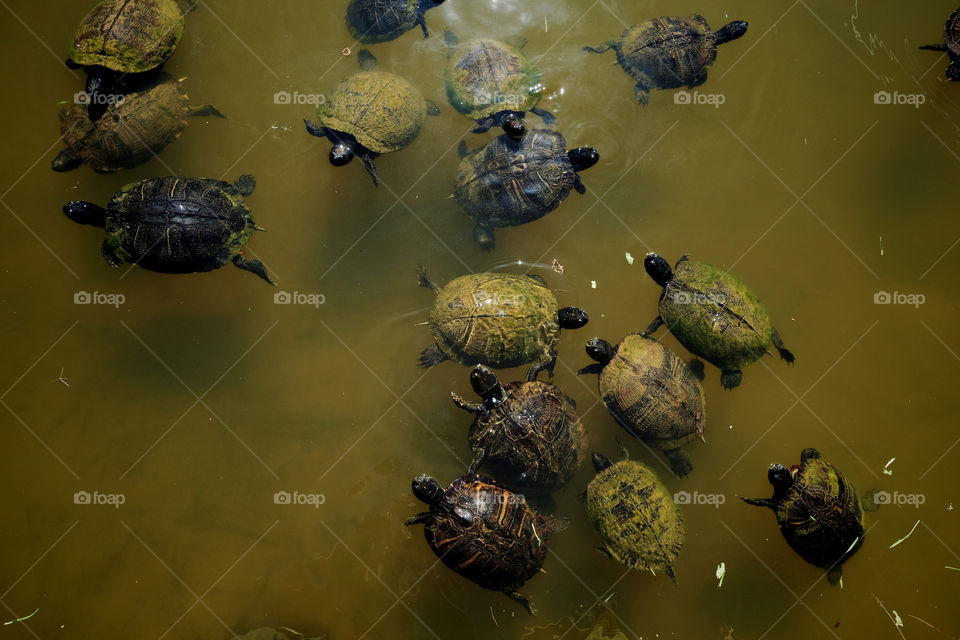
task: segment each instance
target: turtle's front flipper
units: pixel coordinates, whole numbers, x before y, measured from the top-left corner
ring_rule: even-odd
[[[65,172],[77,168],[83,164],[83,159],[74,152],[72,148],[68,147],[60,152],[56,158],[52,161],[51,166],[53,170],[60,172]]]
[[[794,355],[784,347],[784,344],[776,329],[772,329],[772,340],[773,344],[777,349],[781,358],[789,364],[793,363],[795,359]]]
[[[742,496],[738,496],[746,503],[754,506],[758,506],[767,507],[775,511],[777,510],[777,503],[770,499],[760,498],[747,498]]]
[[[366,153],[362,153],[359,157],[372,179],[375,186],[378,186],[378,178],[372,154]]]
[[[276,284],[270,278],[264,265],[258,260],[245,259],[238,253],[232,259],[234,265],[241,269],[247,270],[257,275],[270,284],[276,286]]]
[[[827,573],[828,580],[831,586],[835,586],[840,585],[842,589],[842,565],[838,563],[828,570]]]
[[[676,576],[671,566],[667,565],[665,568],[665,573],[668,575],[675,585],[679,584],[678,583]]]
[[[862,510],[868,512],[873,512],[878,511],[880,507],[880,503],[877,499],[877,495],[880,491],[879,489],[875,489],[866,492],[864,495],[860,497],[860,505]]]
[[[544,370],[548,372],[549,377],[553,379],[554,373],[554,369],[556,364],[557,356],[555,352],[548,352],[543,355],[540,360],[532,364],[528,371],[526,380],[529,382],[533,382],[537,380],[539,372]]]
[[[664,452],[667,458],[670,462],[671,468],[674,474],[681,478],[686,476],[693,470],[693,466],[689,456],[685,450],[681,449],[675,449],[670,451]]]
[[[375,69],[377,65],[377,59],[374,54],[367,49],[363,48],[358,53],[358,63],[362,70],[366,71],[370,71]]]
[[[101,254],[108,264],[113,267],[121,267],[122,262],[115,254],[112,248],[107,240],[104,240],[101,246]]]
[[[537,615],[531,603],[527,597],[515,590],[504,591],[505,595],[523,605],[530,615]]]
[[[493,117],[487,117],[477,121],[477,126],[471,131],[478,134],[487,132],[495,123]]]
[[[603,371],[604,365],[599,363],[594,363],[577,371],[577,375],[592,374],[599,375]]]
[[[483,407],[482,403],[474,402],[467,402],[458,394],[451,392],[451,398],[455,405],[464,410],[472,413],[476,413]]]
[[[449,358],[435,342],[422,351],[419,360],[420,367],[429,368]]]
[[[229,187],[237,194],[244,197],[251,195],[255,189],[256,183],[254,176],[250,174],[244,174],[239,176],[236,182]]]
[[[687,86],[688,89],[692,89],[702,85],[706,82],[708,75],[706,69],[701,74],[697,76],[690,81]]]
[[[195,107],[191,106],[188,111],[188,116],[193,117],[201,117],[208,116],[217,117],[225,119],[227,118],[226,116],[212,105],[207,104],[199,107]]]
[[[421,11],[417,16],[416,23],[421,27],[423,34],[424,39],[429,39],[429,32],[426,23],[424,15]]]
[[[580,194],[585,194],[586,188],[581,179],[578,175],[576,175],[573,187],[576,192]]]
[[[689,362],[689,366],[693,374],[696,378],[702,382],[705,377],[705,366],[702,360],[695,357]]]
[[[582,50],[595,53],[604,53],[612,48],[616,48],[616,41],[610,41],[602,44],[598,47],[594,47],[586,46]]]
[[[649,85],[643,80],[637,82],[634,89],[635,98],[638,104],[645,106],[649,103]]]
[[[647,337],[657,330],[663,323],[662,317],[658,315],[643,332],[639,333],[643,337]]]
[[[304,117],[304,123],[305,123],[307,132],[311,135],[319,138],[323,138],[327,137],[326,129],[309,120]]]
[[[537,107],[530,108],[530,112],[538,116],[542,119],[544,123],[550,126],[555,125],[556,119],[554,115],[548,111]]]
[[[437,116],[441,115],[440,109],[436,102],[430,99],[426,99],[427,109],[427,116]]]
[[[409,518],[404,522],[404,526],[409,526],[423,523],[431,516],[431,512],[422,512],[418,514]]]
[[[924,45],[917,47],[921,50],[930,50],[942,52],[948,52],[948,47],[944,44],[931,44],[929,45]]]
[[[740,385],[742,378],[742,370],[724,370],[721,374],[721,384],[724,389],[733,389]]]

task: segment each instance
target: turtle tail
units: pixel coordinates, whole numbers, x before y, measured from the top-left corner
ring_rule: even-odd
[[[106,226],[106,221],[107,211],[103,208],[93,203],[82,201],[72,201],[63,206],[63,211],[65,215],[75,222],[82,224],[86,224],[102,228]]]

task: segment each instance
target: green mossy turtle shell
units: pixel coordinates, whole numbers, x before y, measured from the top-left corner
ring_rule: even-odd
[[[385,153],[399,150],[413,142],[422,130],[427,114],[427,104],[421,92],[405,79],[392,73],[377,71],[363,71],[341,81],[334,90],[318,108],[317,114],[322,126],[354,136],[364,147],[376,153]]]
[[[672,498],[653,472],[643,464],[632,460],[622,460],[598,473],[587,487],[586,506],[588,514],[607,551],[614,559],[631,568],[654,571],[672,571],[672,564],[678,556],[685,539],[685,533],[681,517]]]
[[[171,56],[182,36],[184,25],[184,16],[175,0],[105,0],[93,8],[81,22],[77,30],[70,56],[71,61],[83,66],[98,65],[122,73],[139,73],[155,68]]]
[[[372,44],[393,40],[417,25],[418,11],[418,0],[352,0],[347,8],[346,23],[352,37],[361,43]]]
[[[560,335],[557,300],[551,291],[533,278],[523,275],[480,273],[456,278],[440,289],[428,316],[435,341],[449,358],[467,365],[482,363],[495,368],[513,367],[535,361],[556,344]]]
[[[627,28],[620,36],[617,48],[618,62],[628,74],[636,80],[646,77],[654,87],[665,89],[685,86],[700,75],[716,59],[716,38],[706,21],[698,15],[687,17],[658,17]]]
[[[446,68],[446,85],[449,102],[459,111],[474,120],[480,120],[504,110],[527,111],[540,101],[540,75],[519,50],[499,41],[487,39],[475,39],[466,42],[457,47],[451,55]]]
[[[758,359],[766,353],[773,341],[773,328],[766,308],[742,281],[728,272],[706,263],[683,260],[676,265],[673,278],[664,290],[659,303],[660,316],[673,334],[684,347],[723,370],[736,370]]]

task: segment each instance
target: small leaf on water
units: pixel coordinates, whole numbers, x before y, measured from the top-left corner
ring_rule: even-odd
[[[895,547],[910,537],[916,528],[920,524],[920,520],[918,520],[910,531],[906,535],[890,545],[891,549]]]
[[[632,265],[634,263],[634,259],[630,252],[626,252],[625,255],[626,260],[628,264]]]
[[[717,567],[716,572],[716,577],[719,581],[718,588],[722,587],[722,583],[725,575],[725,563],[721,562]]]
[[[894,622],[896,627],[903,627],[903,623],[901,618],[897,612],[896,610],[891,610],[894,617]]]

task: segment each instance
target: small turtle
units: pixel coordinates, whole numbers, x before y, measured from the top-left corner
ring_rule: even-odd
[[[419,25],[425,38],[430,37],[424,17],[426,11],[442,4],[445,0],[351,0],[347,8],[346,17],[346,24],[352,36],[361,43],[370,44],[385,42],[396,38]]]
[[[341,81],[331,94],[317,108],[318,124],[305,119],[307,132],[314,136],[329,139],[334,145],[329,154],[329,161],[334,166],[346,166],[356,155],[360,158],[376,186],[378,181],[374,160],[378,155],[399,150],[411,144],[421,132],[427,115],[438,115],[439,111],[435,104],[426,100],[420,91],[404,78],[394,74],[375,70],[376,58],[366,49],[357,54],[363,71]]]
[[[163,74],[153,81],[127,94],[122,101],[109,105],[102,117],[95,121],[90,119],[87,104],[75,104],[60,112],[61,134],[67,146],[52,162],[52,168],[57,171],[69,171],[86,162],[97,172],[107,173],[135,166],[147,161],[180,136],[186,126],[188,117],[211,116],[226,117],[210,104],[192,108],[181,82]]]
[[[134,81],[136,77],[127,74],[141,74],[160,67],[173,53],[183,34],[185,12],[175,0],[102,0],[80,22],[69,57],[65,63],[71,68],[84,68],[87,73],[86,96],[90,107],[89,114],[90,120],[97,120],[104,112],[111,99],[123,93],[126,83]]]
[[[585,51],[602,53],[612,48],[616,50],[618,63],[637,83],[635,87],[635,98],[640,104],[647,105],[651,89],[693,88],[704,83],[707,78],[707,68],[716,60],[716,46],[741,37],[746,33],[748,25],[745,21],[733,21],[714,33],[700,14],[688,17],[667,16],[654,18],[630,27],[623,31],[618,40],[605,43],[599,47],[584,47]]]
[[[578,173],[598,163],[599,155],[595,148],[580,147],[567,151],[565,138],[558,132],[544,129],[536,129],[530,131],[518,141],[504,134],[472,153],[465,155],[465,145],[461,145],[462,160],[458,169],[454,194],[457,202],[476,223],[473,233],[474,240],[485,250],[492,250],[495,243],[493,228],[524,224],[538,219],[557,208],[567,197],[573,189],[582,194],[586,192]]]
[[[651,252],[644,259],[645,269],[652,279],[664,289],[658,304],[660,314],[642,334],[649,335],[665,322],[671,332],[684,347],[722,370],[721,383],[724,388],[731,389],[739,385],[742,378],[741,368],[763,356],[773,344],[781,358],[789,364],[794,362],[794,355],[786,349],[776,329],[772,327],[767,309],[742,281],[726,271],[705,263],[690,261],[685,254],[672,270],[665,259]]]
[[[486,273],[461,276],[440,287],[431,281],[422,264],[417,271],[419,286],[435,290],[437,297],[430,311],[428,320],[435,342],[422,351],[419,362],[422,367],[430,367],[449,358],[468,366],[483,364],[495,368],[506,368],[532,363],[527,376],[528,381],[535,380],[539,371],[546,369],[551,375],[556,361],[556,350],[561,328],[574,329],[584,326],[588,321],[587,312],[575,307],[558,308],[557,299],[539,276]]]
[[[597,363],[580,370],[579,374],[590,373],[599,375],[599,390],[605,405],[621,427],[640,440],[660,449],[667,457],[675,474],[682,477],[693,469],[689,456],[683,447],[694,438],[702,439],[705,421],[705,401],[701,384],[695,371],[668,348],[655,340],[633,334],[623,339],[615,348],[601,338],[593,338],[587,343],[586,352]]]
[[[476,415],[469,432],[469,440],[474,456],[469,472],[474,473],[482,467],[488,470],[509,489],[528,494],[548,493],[566,484],[580,467],[586,444],[585,432],[576,411],[575,402],[554,385],[542,382],[513,382],[503,385],[491,370],[482,365],[476,365],[470,375],[471,386],[483,402],[466,402],[457,394],[451,393],[454,404]]]
[[[548,519],[530,508],[522,497],[498,486],[496,482],[470,473],[455,480],[445,489],[434,479],[426,475],[417,476],[412,483],[414,496],[431,507],[429,511],[420,513],[405,521],[405,525],[424,524],[424,534],[431,549],[448,567],[482,587],[502,592],[525,607],[532,616],[534,611],[529,599],[518,591],[524,583],[540,571],[546,555],[550,535],[562,529],[563,523],[557,519]]]
[[[494,126],[502,127],[507,135],[519,140],[526,130],[522,120],[527,110],[539,116],[549,126],[556,121],[552,114],[536,106],[541,98],[540,72],[520,52],[526,42],[518,38],[513,45],[490,39],[473,39],[461,44],[455,34],[446,30],[445,37],[448,48],[448,61],[445,74],[448,99],[459,112],[478,122],[473,133],[484,133]]]
[[[255,182],[251,175],[243,175],[234,185],[218,180],[174,176],[148,179],[126,185],[112,197],[106,209],[90,202],[74,201],[63,206],[64,213],[75,222],[106,228],[106,237],[100,250],[104,258],[111,266],[119,267],[123,262],[136,264],[149,270],[166,273],[187,273],[212,271],[231,261],[239,268],[250,271],[274,285],[261,261],[242,258],[242,249],[257,227],[241,196],[247,196],[254,190]]]
[[[801,465],[788,468],[780,464],[771,464],[767,478],[774,489],[774,496],[769,499],[740,497],[748,504],[767,507],[774,511],[782,533],[789,546],[807,562],[826,570],[831,585],[842,584],[842,563],[857,551],[862,543],[865,535],[863,508],[853,485],[832,465],[822,460],[820,452],[813,448],[806,448],[801,453]]]
[[[918,49],[946,52],[950,60],[950,64],[946,70],[946,77],[952,81],[956,81],[960,80],[960,9],[958,9],[950,15],[945,24],[943,35],[944,44],[923,45]]]
[[[672,566],[679,554],[686,536],[681,517],[673,500],[652,470],[638,462],[626,459],[613,464],[601,454],[593,453],[593,463],[597,474],[588,485],[586,495],[587,512],[604,545],[598,550],[628,567],[655,572],[663,570],[675,583],[676,579]]]

